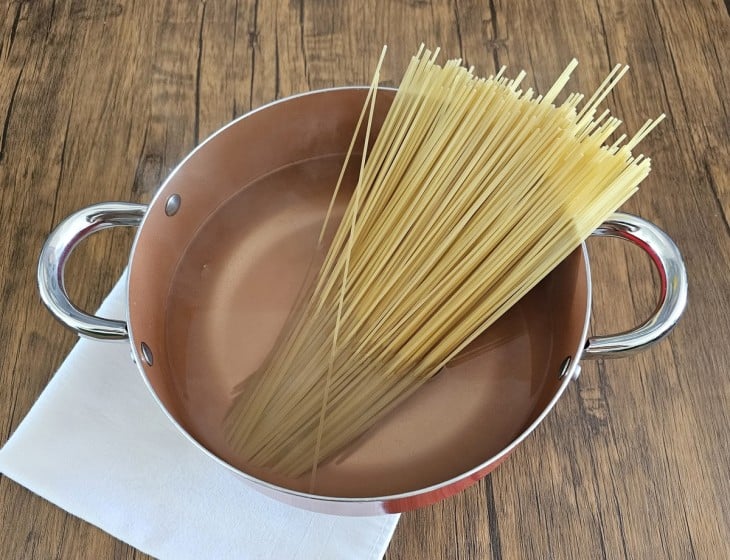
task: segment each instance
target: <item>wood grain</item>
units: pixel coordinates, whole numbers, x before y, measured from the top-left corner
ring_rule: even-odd
[[[726,5],[716,0],[592,0],[541,2],[526,0],[432,0],[347,2],[262,0],[129,2],[63,0],[3,2],[0,12],[0,443],[7,441],[76,339],[53,321],[39,302],[34,281],[37,254],[49,230],[74,209],[102,200],[148,201],[169,171],[203,138],[236,116],[272,100],[311,89],[368,82],[382,43],[390,46],[383,82],[396,85],[410,53],[423,41],[488,73],[503,64],[528,70],[530,84],[543,90],[574,55],[582,62],[572,84],[575,89],[592,89],[616,62],[628,62],[633,70],[607,101],[633,131],[647,118],[666,111],[669,120],[643,144],[653,159],[654,173],[625,208],[655,222],[671,234],[684,252],[691,282],[689,309],[668,340],[633,358],[584,362],[582,375],[539,429],[493,474],[467,491],[437,505],[403,515],[386,557],[390,560],[422,558],[730,558],[730,344],[730,176],[728,169],[727,69],[730,22]],[[4,477],[0,481],[0,558],[145,558],[143,554],[53,506]],[[657,283],[642,253],[613,241],[590,242],[594,279],[593,331],[601,334],[628,328],[652,312]],[[112,285],[128,257],[129,232],[100,234],[77,254],[67,277],[75,300],[92,309]]]

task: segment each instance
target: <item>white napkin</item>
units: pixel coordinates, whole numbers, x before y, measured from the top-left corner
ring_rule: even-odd
[[[151,396],[132,361],[128,344],[82,340],[76,345],[18,428],[0,451],[0,471],[37,494],[146,553],[162,559],[282,559],[381,559],[398,521],[399,515],[350,518],[313,513],[281,504],[254,491],[190,443],[171,424]],[[124,316],[126,281],[119,281],[98,312],[107,318]]]

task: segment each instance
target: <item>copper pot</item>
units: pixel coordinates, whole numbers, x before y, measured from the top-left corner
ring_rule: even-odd
[[[546,416],[570,382],[580,374],[580,359],[620,356],[643,348],[669,333],[686,305],[687,279],[681,256],[671,239],[657,227],[635,216],[616,214],[595,235],[619,237],[639,245],[655,261],[661,281],[660,302],[652,318],[636,329],[619,335],[587,338],[591,299],[589,263],[585,245],[578,248],[534,290],[432,380],[337,458],[319,467],[315,489],[309,492],[308,479],[288,479],[251,467],[230,451],[220,429],[233,386],[257,367],[274,342],[305,275],[324,214],[366,94],[362,87],[316,91],[274,102],[233,121],[196,148],[169,176],[149,206],[118,202],[97,204],[72,215],[50,234],[40,257],[38,278],[42,300],[59,320],[81,335],[101,339],[129,339],[137,365],[156,400],[173,423],[198,447],[259,491],[293,505],[327,513],[362,515],[398,512],[433,503],[477,481],[496,467]],[[102,229],[121,225],[138,227],[128,270],[128,313],[125,321],[105,319],[85,314],[71,303],[64,289],[63,272],[68,255],[83,238]],[[385,88],[379,92],[373,129],[378,131],[395,92]],[[354,165],[345,180],[351,190],[357,174]]]

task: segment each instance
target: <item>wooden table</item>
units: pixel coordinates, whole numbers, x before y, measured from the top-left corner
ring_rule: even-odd
[[[578,90],[593,89],[616,62],[628,62],[633,70],[607,101],[633,132],[648,118],[666,112],[669,118],[642,146],[653,158],[653,173],[625,208],[659,224],[678,242],[685,256],[690,278],[690,304],[680,324],[668,339],[636,357],[583,363],[582,377],[568,389],[555,411],[499,470],[472,488],[438,505],[403,515],[386,558],[730,558],[730,254],[727,85],[729,19],[726,6],[717,0],[565,1],[561,2],[444,0],[396,2],[258,1],[79,1],[3,2],[0,18],[0,444],[12,434],[76,339],[57,324],[40,304],[34,280],[39,248],[50,229],[75,209],[103,200],[148,201],[169,171],[201,140],[234,117],[279,97],[328,86],[368,83],[383,42],[391,46],[383,74],[385,83],[396,84],[410,54],[423,40],[487,74],[502,64],[529,71],[529,83],[543,91],[574,55],[582,62],[571,85]],[[0,484],[0,558],[140,558],[144,555],[2,478]],[[603,241],[589,243],[594,273],[594,332],[608,333],[632,326],[652,312],[657,290],[648,261],[639,251],[620,243]],[[92,310],[113,283],[127,259],[130,233],[115,231],[91,240],[74,258],[68,277],[74,299]]]

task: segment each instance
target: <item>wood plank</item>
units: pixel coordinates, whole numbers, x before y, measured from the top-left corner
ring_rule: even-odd
[[[653,173],[625,208],[657,223],[675,238],[684,253],[691,281],[690,307],[669,339],[636,357],[583,363],[583,372],[541,427],[494,474],[468,490],[435,506],[404,514],[386,558],[730,558],[730,451],[727,435],[730,424],[730,351],[724,337],[730,330],[730,185],[728,169],[727,48],[730,23],[726,5],[716,0],[556,0],[552,2],[451,0],[368,1],[347,3],[244,0],[139,2],[72,0],[39,2],[9,1],[0,8],[0,362],[0,445],[11,435],[76,339],[53,321],[37,299],[34,277],[37,255],[48,231],[70,212],[103,199],[148,201],[173,167],[199,142],[231,119],[275,99],[311,89],[368,82],[383,43],[390,45],[382,82],[394,86],[419,42],[441,47],[487,75],[505,63],[513,74],[525,67],[529,83],[543,92],[574,55],[581,61],[570,86],[583,90],[595,87],[615,63],[627,62],[633,69],[606,102],[630,132],[663,111],[669,119],[641,145],[653,158]],[[5,558],[147,557],[1,477],[0,486],[0,556]],[[617,332],[639,322],[653,310],[658,284],[648,261],[638,249],[599,239],[589,244],[594,276],[593,333]],[[74,299],[87,309],[96,306],[125,266],[132,232],[116,231],[97,236],[74,256],[68,277]]]

